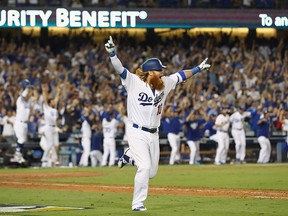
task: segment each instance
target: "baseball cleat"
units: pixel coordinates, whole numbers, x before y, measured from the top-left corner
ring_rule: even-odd
[[[118,163],[118,167],[121,168],[125,166],[125,164],[126,166],[128,162],[124,159],[124,155],[119,159]]]
[[[140,206],[135,208],[134,207],[133,211],[147,211],[147,208],[143,207],[145,206]]]
[[[12,157],[10,161],[13,162],[15,162],[21,164],[25,162],[25,160],[22,155],[23,154],[19,153],[16,152],[13,157],[13,159]]]

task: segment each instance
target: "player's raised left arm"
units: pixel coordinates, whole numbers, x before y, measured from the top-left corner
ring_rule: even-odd
[[[183,71],[185,75],[186,79],[188,79],[200,72],[204,70],[208,70],[211,66],[211,65],[206,63],[208,59],[207,57],[204,61],[203,61],[197,66],[191,69],[183,70]]]
[[[188,79],[200,72],[204,70],[208,70],[211,66],[211,65],[206,63],[208,59],[207,57],[202,63],[195,67],[191,69],[188,69],[177,72],[169,76],[172,77],[177,78],[177,83],[179,83],[183,82]]]

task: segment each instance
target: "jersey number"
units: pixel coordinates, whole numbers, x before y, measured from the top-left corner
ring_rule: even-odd
[[[157,115],[160,115],[162,111],[162,104],[159,104],[157,108],[158,110],[157,111]]]

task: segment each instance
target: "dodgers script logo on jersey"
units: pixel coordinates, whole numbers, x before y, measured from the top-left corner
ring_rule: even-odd
[[[154,104],[152,103],[153,99],[152,97],[149,97],[147,93],[141,92],[139,94],[138,101],[141,101],[140,105],[145,106],[149,106],[153,104],[155,107],[160,103],[164,96],[164,92],[162,92],[154,98]]]

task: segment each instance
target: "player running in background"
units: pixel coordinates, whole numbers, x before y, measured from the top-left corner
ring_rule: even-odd
[[[21,87],[22,89],[19,97],[18,98],[16,102],[16,115],[14,127],[15,134],[17,139],[17,143],[16,150],[14,154],[14,156],[11,160],[11,162],[25,163],[25,160],[23,157],[23,148],[24,144],[27,140],[28,125],[28,121],[30,114],[31,110],[33,110],[33,102],[32,97],[33,91],[33,87],[30,83],[30,81],[26,79],[21,82]]]
[[[49,98],[48,93],[48,85],[43,83],[42,88],[42,94],[44,103],[43,104],[43,110],[45,122],[44,133],[45,139],[46,137],[47,147],[44,151],[41,161],[42,161],[42,167],[50,167],[54,165],[59,165],[58,158],[59,138],[59,127],[58,129],[57,124],[58,114],[57,105],[59,101],[61,90],[60,85],[58,88],[57,86],[57,91],[54,100],[53,98]],[[51,165],[47,162],[49,162],[49,154],[52,154],[53,160]]]
[[[181,83],[201,71],[209,68],[211,65],[206,64],[207,58],[201,64],[194,68],[181,71],[165,77],[163,69],[166,68],[158,58],[152,58],[147,60],[136,70],[136,74],[132,74],[128,69],[124,68],[122,64],[116,55],[116,48],[111,36],[105,45],[105,47],[109,54],[112,65],[121,78],[122,83],[127,91],[127,109],[129,124],[127,128],[128,143],[137,166],[137,170],[134,182],[134,191],[132,205],[132,211],[146,211],[144,204],[148,194],[149,178],[155,177],[157,173],[160,154],[159,139],[159,128],[165,100],[170,91],[175,88],[177,84]]]

